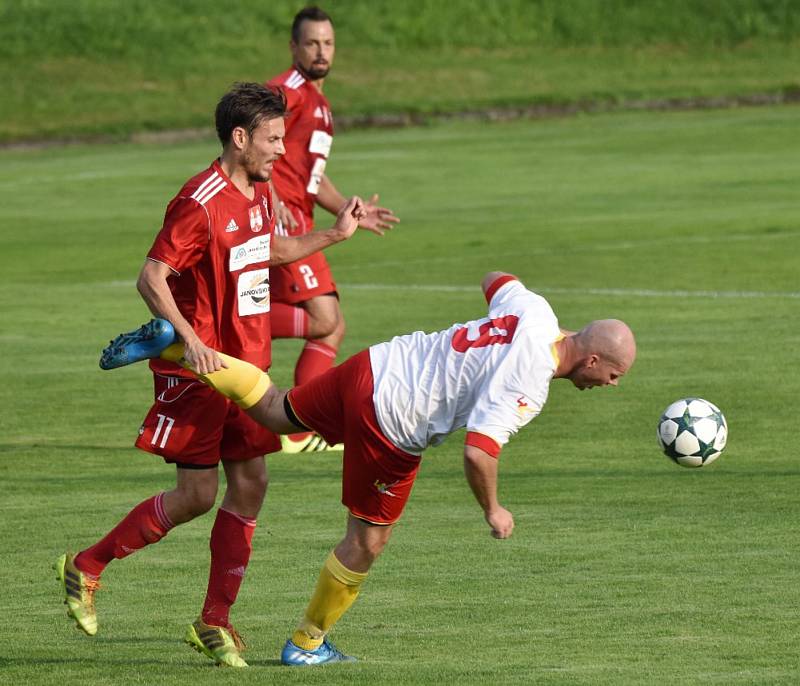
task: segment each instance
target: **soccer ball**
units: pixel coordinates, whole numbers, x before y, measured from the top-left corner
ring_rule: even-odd
[[[701,467],[709,464],[718,458],[727,443],[728,428],[724,415],[713,403],[703,399],[690,397],[676,401],[667,407],[659,419],[657,430],[658,442],[667,457],[683,467]]]

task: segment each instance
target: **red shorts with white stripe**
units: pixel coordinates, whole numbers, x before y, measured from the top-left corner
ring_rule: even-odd
[[[300,421],[320,434],[329,444],[344,443],[342,487],[342,502],[355,517],[377,524],[392,524],[398,520],[410,495],[422,457],[409,454],[393,445],[380,429],[373,404],[373,380],[369,351],[365,350],[307,383],[292,389],[288,396],[291,407]]]
[[[295,262],[270,268],[270,296],[273,301],[294,305],[318,296],[336,293],[336,285],[326,258],[321,251]],[[304,215],[298,208],[288,206],[298,223],[295,229],[285,231],[280,227],[276,229],[276,235],[301,235],[311,232],[313,225],[313,219]]]
[[[281,450],[279,437],[253,421],[236,405],[202,383],[194,379],[154,374],[154,389],[155,401],[143,422],[135,445],[142,450],[162,456],[167,463],[180,463],[202,468],[214,466],[222,459],[229,461],[243,461]]]

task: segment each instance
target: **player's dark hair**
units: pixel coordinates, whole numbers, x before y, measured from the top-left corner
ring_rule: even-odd
[[[278,89],[251,82],[240,82],[233,85],[232,89],[221,98],[216,108],[215,119],[217,134],[223,146],[229,142],[233,129],[239,127],[244,128],[250,136],[262,121],[286,116],[286,102],[284,93]]]
[[[320,8],[316,6],[307,6],[295,15],[292,25],[291,34],[293,43],[298,43],[300,39],[301,23],[306,20],[319,22],[328,21],[333,27],[333,22],[329,15]]]

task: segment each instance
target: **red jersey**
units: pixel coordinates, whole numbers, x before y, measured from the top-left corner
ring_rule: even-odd
[[[168,205],[163,225],[146,257],[168,265],[173,271],[167,281],[178,308],[204,344],[212,348],[245,359],[265,371],[271,363],[271,350],[269,274],[270,242],[275,223],[270,192],[267,183],[255,183],[255,196],[251,201],[238,191],[216,160],[208,169],[190,179]],[[188,372],[172,363],[156,359],[150,365],[153,371],[164,374],[189,376]]]
[[[319,187],[329,155],[333,134],[333,121],[329,103],[322,93],[297,70],[292,68],[268,82],[269,86],[280,88],[286,94],[288,114],[285,120],[286,133],[284,141],[286,152],[274,165],[272,179],[279,197],[287,204],[300,208],[307,219],[304,232],[310,232],[313,226],[313,211]]]

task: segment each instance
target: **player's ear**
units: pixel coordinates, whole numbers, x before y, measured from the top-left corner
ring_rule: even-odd
[[[588,356],[586,360],[585,366],[589,368],[594,368],[599,363],[600,359],[598,355],[593,353]]]
[[[231,133],[231,142],[237,150],[241,150],[245,147],[249,139],[247,132],[243,127],[235,127]]]

